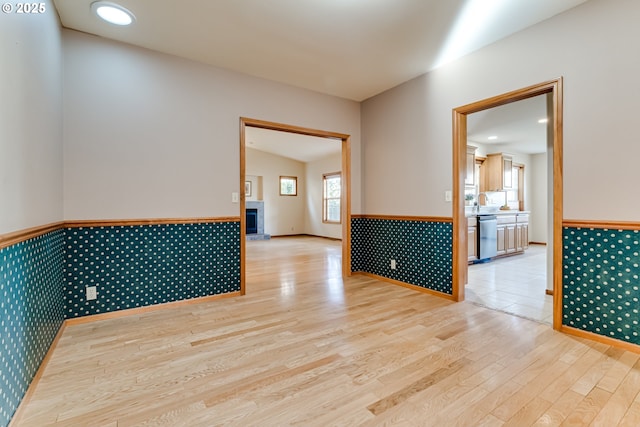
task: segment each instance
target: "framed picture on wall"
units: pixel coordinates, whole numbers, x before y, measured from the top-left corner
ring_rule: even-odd
[[[247,197],[251,197],[252,193],[252,182],[250,181],[245,181],[245,196]]]

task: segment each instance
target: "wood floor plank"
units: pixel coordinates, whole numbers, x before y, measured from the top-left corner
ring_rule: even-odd
[[[628,373],[636,363],[640,357],[640,354],[626,352],[621,355],[619,359],[615,360],[609,370],[598,383],[596,386],[611,393],[615,392],[619,385],[627,375]]]
[[[551,381],[547,387],[541,392],[540,396],[553,403],[568,390],[578,387],[578,393],[585,396],[594,388],[590,387],[584,392],[584,384],[582,381],[582,376],[590,371],[594,365],[603,361],[606,359],[606,354],[585,345],[586,351],[577,359],[573,359],[574,361],[566,371],[555,379]],[[566,361],[561,356],[560,361]]]
[[[640,403],[634,402],[629,408],[623,418],[619,424],[620,427],[635,427],[640,426]]]
[[[582,400],[562,423],[561,426],[584,426],[589,425],[602,409],[611,396],[611,393],[596,387],[586,396]]]
[[[611,351],[614,349],[610,349],[606,354],[600,355],[599,361],[591,366],[572,386],[571,389],[576,392],[585,396],[591,391],[611,368],[615,362],[625,352],[621,351]]]
[[[463,358],[453,362],[447,366],[443,367],[428,375],[419,379],[406,387],[368,406],[368,408],[375,416],[398,404],[406,400],[415,394],[420,392],[446,378],[454,374],[471,362],[469,359]]]
[[[630,369],[611,397],[593,421],[593,425],[604,425],[618,424],[626,414],[639,393],[638,386],[640,383],[640,361],[636,361],[635,365]]]
[[[549,426],[559,426],[576,407],[583,400],[584,396],[571,390],[568,390],[556,400],[553,403],[541,417],[532,425],[536,427]]]
[[[247,295],[67,326],[16,426],[24,427],[81,426],[269,426],[274,425],[329,426],[364,425],[440,426],[563,425],[640,425],[640,360],[637,354],[555,332],[547,325],[466,303],[457,303],[364,276],[341,277],[341,243],[319,238],[298,237],[251,242],[247,246]]]
[[[488,417],[489,420],[499,420],[499,419],[490,413],[508,399],[521,390],[522,386],[512,381],[507,381],[498,387],[493,387],[489,390],[481,386],[472,392],[475,396],[464,406],[459,414],[449,418],[448,413],[438,414],[435,419],[442,423],[439,425],[448,425],[458,427],[463,427],[472,425]],[[500,425],[505,422],[500,420]]]
[[[489,414],[486,416],[478,422],[477,427],[500,427],[504,425],[502,421],[491,414]]]
[[[551,405],[548,401],[537,397],[535,397],[515,413],[504,425],[506,427],[516,427],[532,425]]]

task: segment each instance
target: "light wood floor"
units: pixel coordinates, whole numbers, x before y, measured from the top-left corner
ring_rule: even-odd
[[[386,425],[427,426],[640,425],[640,355],[557,333],[546,325],[467,303],[457,303],[361,276],[341,280],[339,243],[317,238],[281,238],[247,244],[247,295],[86,324],[67,327],[20,422],[19,426],[321,426]]]

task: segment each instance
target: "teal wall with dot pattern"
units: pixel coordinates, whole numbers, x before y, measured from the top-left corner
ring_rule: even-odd
[[[0,426],[7,426],[17,408],[63,322],[63,277],[62,273],[63,257],[64,231],[60,229],[25,241],[0,250]]]
[[[0,426],[8,424],[65,318],[76,317],[240,290],[240,222],[71,228],[51,232],[0,250],[0,386]],[[640,231],[565,227],[563,231],[563,324],[635,344],[640,344]],[[361,271],[450,294],[452,278],[452,227],[451,223],[359,218],[352,218],[352,272]],[[85,287],[96,285],[99,299],[91,302],[85,301]],[[389,269],[389,259],[396,259],[397,270]]]
[[[64,290],[64,310],[66,319],[201,297],[240,291],[240,222],[228,222],[68,228],[65,233]],[[86,301],[86,286],[96,286],[97,300]]]
[[[640,230],[620,230],[568,227],[563,228],[563,287],[562,291],[563,309],[563,324],[586,331],[635,344],[640,344],[640,279]]]
[[[65,318],[71,318],[231,292],[240,291],[240,223],[236,221],[208,223],[90,227],[60,229],[0,250],[0,386],[0,426],[8,425]],[[86,286],[97,286],[97,300],[86,301]]]
[[[356,272],[365,272],[451,295],[452,291],[452,224],[448,222],[441,222],[364,218],[352,218],[351,227],[351,271]],[[390,259],[396,260],[396,269],[392,270],[390,266]]]

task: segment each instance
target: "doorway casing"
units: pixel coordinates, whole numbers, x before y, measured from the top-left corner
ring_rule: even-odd
[[[464,286],[467,280],[467,225],[464,209],[464,187],[466,164],[467,126],[467,115],[540,95],[550,94],[550,103],[548,108],[550,132],[553,138],[553,167],[552,171],[553,181],[552,233],[553,255],[553,329],[561,330],[562,320],[562,206],[563,197],[562,154],[563,94],[562,77],[459,107],[453,110],[453,266],[452,290],[454,301],[464,301]]]
[[[246,148],[245,131],[247,126],[265,129],[318,137],[341,140],[341,167],[342,171],[341,190],[342,230],[342,276],[346,277],[351,275],[351,199],[350,150],[350,136],[346,134],[307,128],[261,120],[241,117],[240,122],[240,188],[244,188],[246,172]],[[246,279],[245,267],[246,263],[246,217],[245,194],[242,190],[239,195],[240,207],[240,268],[241,296],[246,293],[245,283]]]

